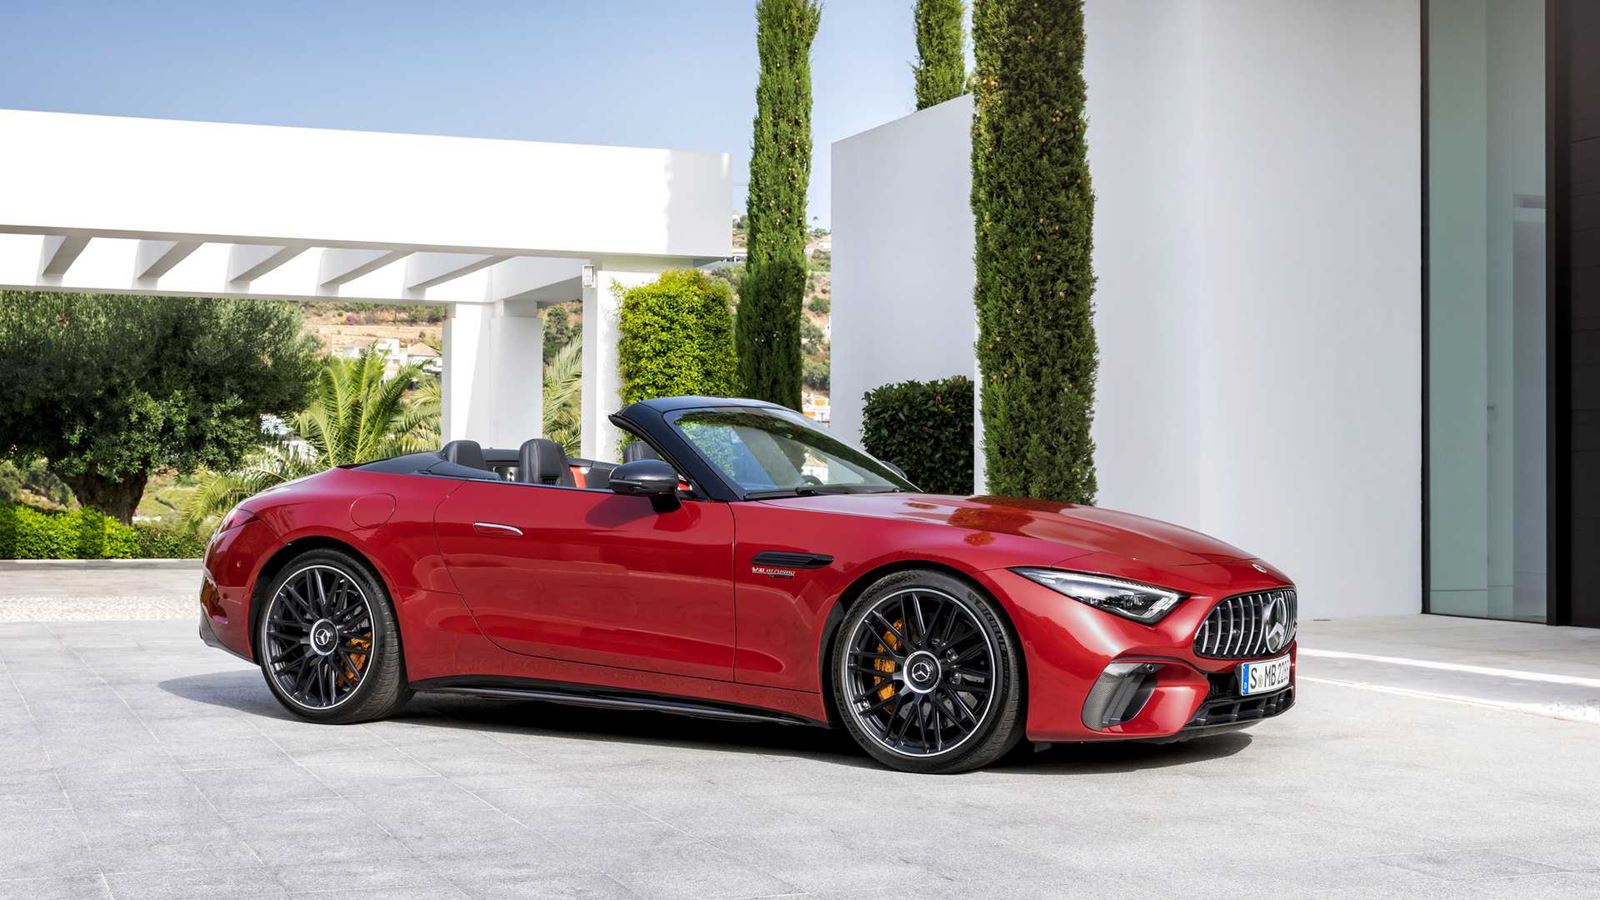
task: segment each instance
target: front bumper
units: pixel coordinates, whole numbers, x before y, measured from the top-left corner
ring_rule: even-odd
[[[1110,560],[1074,560],[1085,569],[1180,589],[1190,596],[1155,626],[1132,622],[1067,598],[1006,569],[984,573],[995,582],[1023,643],[1028,687],[1027,737],[1038,742],[1171,739],[1239,728],[1285,712],[1293,705],[1297,681],[1297,645],[1293,643],[1275,656],[1290,655],[1291,671],[1288,687],[1274,694],[1239,697],[1236,674],[1240,663],[1269,658],[1211,659],[1194,654],[1194,633],[1216,602],[1228,596],[1284,586],[1283,579],[1256,570],[1248,563],[1217,563],[1158,574],[1138,567],[1114,569]]]

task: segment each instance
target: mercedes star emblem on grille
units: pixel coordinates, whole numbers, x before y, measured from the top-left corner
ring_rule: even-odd
[[[1282,649],[1288,642],[1289,615],[1287,602],[1284,596],[1280,593],[1275,595],[1268,603],[1262,614],[1262,623],[1265,630],[1265,639],[1268,651],[1275,652]]]

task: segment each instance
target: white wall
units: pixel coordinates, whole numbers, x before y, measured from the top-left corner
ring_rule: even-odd
[[[969,202],[971,98],[964,96],[832,144],[833,288],[831,359],[831,430],[854,442],[860,439],[862,393],[879,385],[911,379],[926,380],[961,374],[973,377],[976,328],[971,305],[975,276],[972,258],[974,238]],[[839,285],[848,285],[849,302],[839,303]]]
[[[1192,476],[1203,423],[1200,413],[1205,385],[1196,376],[1195,342],[1202,322],[1195,275],[1203,268],[1200,174],[1203,153],[1199,130],[1200,3],[1196,1],[1090,2],[1086,6],[1090,163],[1097,200],[1095,214],[1096,327],[1102,361],[1094,431],[1101,504],[1196,526],[1203,520],[1202,483]]]
[[[1263,555],[1296,576],[1308,617],[1420,611],[1420,146],[1419,14],[1411,0],[1354,0],[1337,4],[1298,0],[1090,0],[1087,5],[1090,160],[1097,194],[1095,252],[1101,367],[1095,428],[1102,504],[1188,524]],[[940,118],[936,108],[835,145],[834,390],[843,437],[858,438],[859,394],[880,382],[961,371],[972,364],[971,227],[966,174],[855,204],[923,162],[967,155],[969,122]],[[935,230],[933,223],[970,243],[932,248],[882,238],[885,233]],[[932,271],[917,291],[904,290],[903,272]]]
[[[1304,585],[1304,612],[1313,616],[1416,612],[1421,610],[1420,13],[1413,0],[1237,1],[1204,6],[1201,85],[1203,267],[1200,278],[1203,339],[1194,363],[1207,374],[1202,399],[1206,449],[1197,473],[1204,485],[1202,528],[1273,559]]]

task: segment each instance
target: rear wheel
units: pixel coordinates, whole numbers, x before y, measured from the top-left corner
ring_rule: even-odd
[[[316,548],[292,559],[270,583],[257,632],[256,653],[270,689],[281,704],[296,714],[315,721],[342,724],[382,718],[398,710],[411,695],[404,681],[399,634],[390,600],[380,581],[354,556],[339,550]]]
[[[955,773],[985,766],[1011,750],[1023,736],[1020,651],[994,602],[961,580],[937,571],[912,570],[888,575],[868,588],[848,611],[834,641],[832,653],[834,703],[841,719],[857,742],[876,759],[894,768],[921,773]]]

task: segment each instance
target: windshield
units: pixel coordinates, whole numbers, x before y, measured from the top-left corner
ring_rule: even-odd
[[[672,423],[700,454],[754,498],[829,493],[884,492],[915,489],[911,484],[877,460],[816,428],[795,412],[764,409],[707,409],[687,411],[672,418]]]

